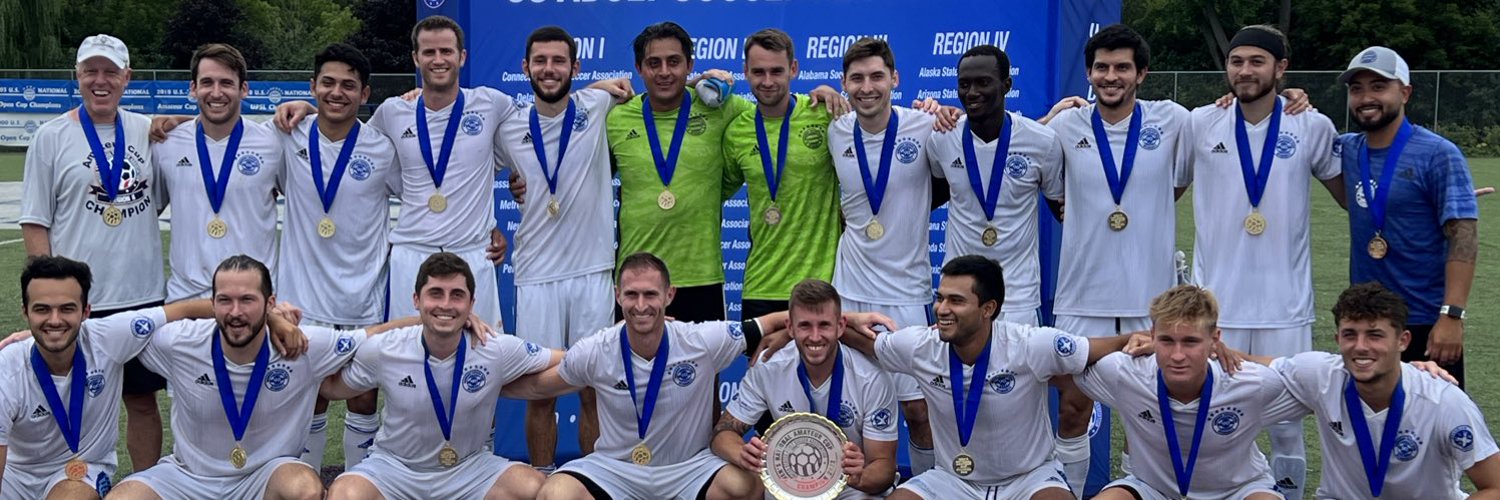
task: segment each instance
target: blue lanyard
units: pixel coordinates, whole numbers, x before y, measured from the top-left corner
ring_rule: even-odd
[[[435,414],[445,441],[451,440],[451,433],[456,414],[456,402],[459,395],[459,389],[463,371],[466,353],[466,335],[460,332],[460,337],[456,353],[447,407],[445,411],[439,390],[432,372],[430,360],[430,351],[425,338],[421,339],[424,352],[423,361],[426,386],[433,404]]]
[[[962,370],[963,364],[956,351],[951,345],[949,349],[949,362],[952,398],[959,434],[961,448],[966,448],[973,431],[981,401],[990,357],[991,340],[987,340],[984,348],[973,367],[970,381],[966,395]]]
[[[114,201],[117,194],[122,173],[124,168],[126,147],[123,121],[117,109],[114,121],[114,153],[112,157],[106,157],[103,145],[92,120],[84,106],[80,106],[77,112],[82,130],[88,142],[105,192],[106,201]]]
[[[637,416],[638,424],[638,437],[644,440],[652,418],[656,401],[662,384],[669,355],[669,336],[667,330],[663,326],[662,337],[654,358],[646,390],[644,408],[640,408],[637,398],[636,384],[631,359],[632,352],[630,346],[626,327],[622,326],[620,330],[621,349],[625,376]]]
[[[550,194],[556,195],[557,183],[565,154],[568,148],[573,130],[576,113],[576,108],[574,100],[570,98],[568,103],[561,127],[556,167],[549,171],[545,148],[545,141],[540,125],[539,113],[536,107],[532,107],[529,120],[529,126],[532,137],[532,145],[548,186]]]
[[[841,413],[842,395],[842,390],[844,379],[844,368],[842,364],[842,350],[834,345],[836,350],[827,407],[826,416],[837,425],[842,425]],[[797,372],[798,378],[809,405],[809,410],[814,413],[818,413],[812,393],[812,389],[805,363],[799,362]]]
[[[1132,171],[1142,126],[1142,111],[1140,105],[1136,102],[1129,125],[1121,164],[1117,167],[1102,117],[1096,105],[1092,117],[1092,128],[1105,175],[1113,200],[1117,206],[1121,204],[1124,191]]]
[[[325,213],[329,212],[353,151],[358,141],[360,125],[356,119],[349,133],[344,140],[332,172],[326,184],[323,178],[322,161],[319,144],[321,137],[316,119],[311,126],[308,149],[313,179]]]
[[[1235,127],[1236,141],[1244,184],[1252,207],[1258,208],[1268,181],[1278,140],[1282,106],[1280,99],[1276,97],[1265,139],[1261,149],[1258,167],[1253,164],[1250,155],[1250,147],[1243,112],[1241,106],[1235,105]]]
[[[677,163],[687,125],[690,120],[690,111],[692,103],[692,96],[685,91],[682,104],[678,107],[678,114],[668,152],[664,158],[650,102],[646,96],[642,96],[642,112],[644,125],[657,171],[664,186],[670,187]]]
[[[1164,431],[1179,493],[1184,496],[1188,494],[1198,455],[1213,392],[1214,376],[1210,367],[1203,384],[1198,402],[1192,441],[1185,466],[1170,404],[1168,391],[1160,370],[1157,375],[1157,391],[1159,407],[1163,422]]]
[[[426,108],[424,98],[419,96],[416,106],[416,125],[419,147],[425,164],[433,180],[434,188],[441,188],[458,130],[463,117],[465,98],[461,88],[457,94],[455,101],[449,115],[437,160],[434,162],[432,148],[426,115]]]
[[[990,172],[990,185],[987,190],[983,187],[970,120],[966,121],[962,142],[966,168],[971,186],[984,212],[987,221],[993,219],[1004,177],[1004,169],[1010,147],[1012,127],[1010,114],[1003,114],[1002,124]]]
[[[201,175],[213,213],[218,214],[221,210],[233,165],[244,131],[243,118],[235,126],[231,133],[217,173],[215,172],[207,146],[207,141],[201,120],[197,122],[195,136],[195,140]]]
[[[219,395],[236,442],[242,440],[256,404],[269,363],[269,339],[264,339],[255,360],[242,404],[236,405],[232,383],[227,368],[222,346],[222,332],[216,327],[212,344],[212,356]]]
[[[1360,188],[1363,194],[1372,217],[1372,223],[1377,233],[1383,232],[1386,220],[1386,206],[1393,176],[1400,156],[1415,131],[1408,121],[1403,120],[1393,141],[1388,150],[1378,182],[1371,193],[1372,178],[1369,152],[1368,137],[1365,144],[1361,147],[1358,158],[1358,164],[1361,174]]]
[[[769,189],[770,200],[774,203],[777,197],[779,185],[785,167],[788,150],[788,140],[791,120],[796,103],[796,95],[789,95],[789,101],[780,127],[777,148],[777,158],[773,168],[771,161],[768,139],[763,116],[759,108],[756,109],[755,120],[757,138],[762,165]]]
[[[81,431],[85,389],[87,385],[87,362],[83,352],[83,347],[75,341],[70,384],[69,404],[67,408],[63,408],[61,398],[38,346],[33,346],[31,358],[31,363],[34,374],[45,396],[54,418],[71,452],[78,453]]]
[[[1405,395],[1404,388],[1398,379],[1387,414],[1382,433],[1382,439],[1378,457],[1374,448],[1368,422],[1365,417],[1355,383],[1351,374],[1346,384],[1344,398],[1349,420],[1351,421],[1370,490],[1373,497],[1380,497],[1382,492],[1403,414]]]
[[[878,216],[889,179],[889,173],[893,150],[899,130],[899,118],[896,109],[891,109],[882,145],[877,172],[873,181],[866,152],[864,147],[861,127],[857,121],[853,125],[854,145],[863,185],[870,204],[872,215]]]

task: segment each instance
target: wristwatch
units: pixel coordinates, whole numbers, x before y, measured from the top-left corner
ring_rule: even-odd
[[[1440,307],[1439,312],[1441,314],[1457,320],[1464,320],[1466,315],[1465,311],[1462,307],[1454,305],[1449,305],[1445,304]]]

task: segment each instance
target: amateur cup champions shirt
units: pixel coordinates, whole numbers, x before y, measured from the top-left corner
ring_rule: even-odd
[[[812,402],[808,400],[809,392],[804,392],[798,373],[802,360],[797,346],[789,346],[749,369],[737,392],[725,409],[739,421],[754,425],[768,410],[774,420],[796,412],[812,412],[828,418],[840,427],[848,440],[864,448],[864,440],[895,442],[898,438],[895,392],[889,375],[863,354],[835,343],[833,347],[841,350],[843,371],[840,411],[837,420],[831,419],[832,409],[828,406],[833,386],[832,375],[821,386],[811,387]]]

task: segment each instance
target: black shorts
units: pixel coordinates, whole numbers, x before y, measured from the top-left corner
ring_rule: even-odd
[[[1401,356],[1403,362],[1431,360],[1425,353],[1429,340],[1431,330],[1433,325],[1407,325],[1407,329],[1412,335],[1411,342]],[[1462,356],[1456,363],[1440,365],[1446,370],[1457,380],[1460,388],[1464,388],[1464,362]]]
[[[672,317],[677,321],[690,322],[722,321],[726,319],[726,314],[723,293],[723,283],[691,287],[677,287],[672,303],[666,309],[666,315]],[[623,312],[617,304],[615,308],[615,320],[620,320],[624,319]]]
[[[122,393],[126,395],[151,394],[166,388],[166,380],[161,376],[149,370],[140,362],[138,357],[126,362],[123,370]],[[102,318],[121,312],[162,306],[165,302],[158,301],[127,308],[104,310],[92,310],[89,318]]]
[[[785,299],[779,300],[746,299],[742,301],[742,308],[741,319],[745,320],[752,319],[772,313],[786,311],[788,310],[788,300]]]

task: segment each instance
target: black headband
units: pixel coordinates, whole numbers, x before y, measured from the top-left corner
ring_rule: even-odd
[[[1263,49],[1270,53],[1276,60],[1286,59],[1286,48],[1280,36],[1267,30],[1255,28],[1249,28],[1238,31],[1230,43],[1230,50],[1246,45]]]

